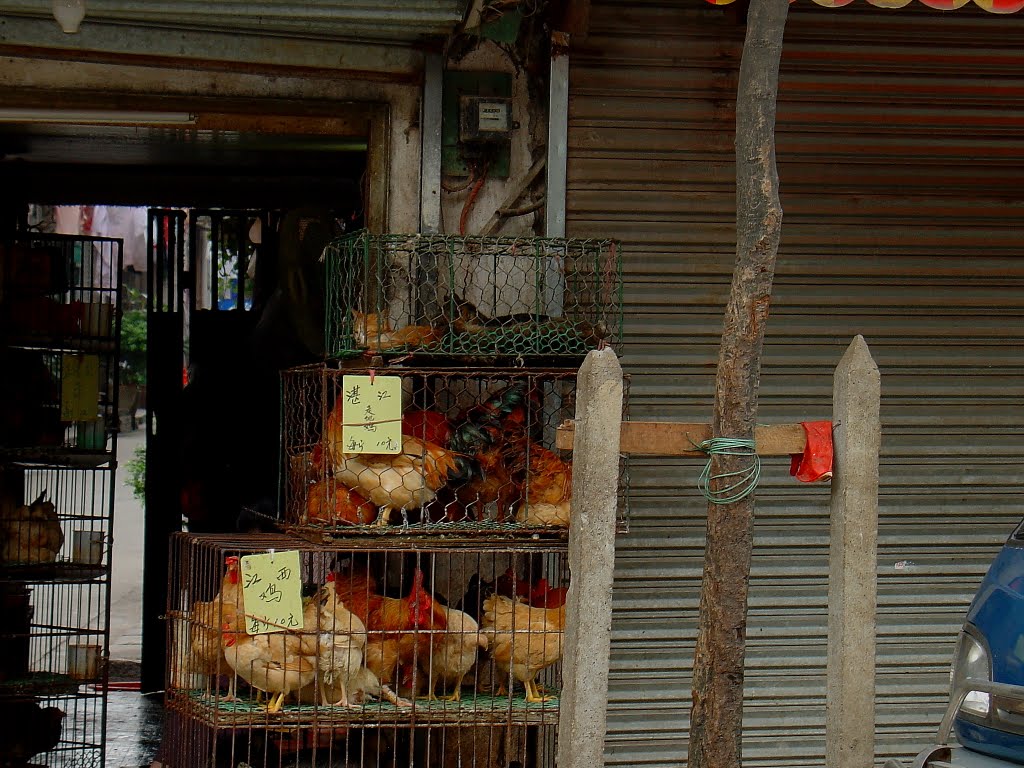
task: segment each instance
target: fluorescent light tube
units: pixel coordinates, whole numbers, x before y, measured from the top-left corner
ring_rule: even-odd
[[[196,123],[196,115],[191,113],[83,110],[0,108],[0,123],[35,123],[104,125],[135,124],[185,125]]]

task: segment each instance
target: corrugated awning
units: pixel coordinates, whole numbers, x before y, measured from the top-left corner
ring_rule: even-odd
[[[1008,14],[1017,12],[1024,8],[1024,0],[917,0],[927,7],[938,10],[947,11],[956,10],[972,2],[982,9],[991,13],[1002,14]],[[865,0],[871,5],[879,8],[892,9],[902,8],[910,4],[914,0]],[[855,0],[813,0],[817,5],[832,8],[844,7],[850,4]],[[729,5],[736,0],[706,0],[712,5]]]

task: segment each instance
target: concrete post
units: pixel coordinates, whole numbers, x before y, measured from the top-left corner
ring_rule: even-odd
[[[835,370],[833,402],[834,471],[832,480],[831,509],[826,726],[826,768],[870,768],[874,765],[876,588],[878,493],[878,463],[880,440],[880,373],[862,336],[858,335],[852,342]]]
[[[568,545],[571,580],[566,606],[563,666],[563,686],[560,703],[557,760],[558,768],[599,768],[603,767],[610,646],[620,431],[623,392],[621,367],[613,350],[590,351],[579,372],[574,443],[572,503]]]

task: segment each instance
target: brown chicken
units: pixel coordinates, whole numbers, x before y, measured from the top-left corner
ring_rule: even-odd
[[[509,675],[523,683],[526,689],[526,702],[544,702],[551,698],[540,694],[535,681],[537,674],[561,659],[565,610],[565,605],[549,609],[535,608],[499,595],[492,595],[484,601],[483,627],[489,641],[490,654],[503,678],[507,680]]]
[[[244,628],[242,597],[238,557],[230,556],[225,559],[226,570],[219,593],[210,602],[198,601],[193,604],[189,634],[189,664],[191,672],[212,676],[229,672],[222,645],[222,634],[225,628],[235,631]],[[227,700],[235,699],[235,676],[231,675]]]
[[[476,662],[479,649],[488,649],[488,639],[471,616],[453,608],[438,606],[446,615],[446,628],[444,632],[431,634],[429,638],[429,653],[418,654],[418,661],[422,670],[428,675],[428,699],[435,699],[435,690],[438,684],[451,684],[452,694],[441,699],[452,701],[460,701],[462,681]]]
[[[529,448],[529,454],[525,501],[516,511],[516,521],[530,525],[568,527],[570,518],[570,506],[572,490],[572,462],[561,458],[551,451],[539,445],[531,444]]]
[[[317,628],[319,604],[314,600],[309,600],[304,604],[302,632],[278,632],[265,634],[249,635],[242,629],[225,624],[222,629],[222,647],[228,666],[252,687],[272,695],[266,711],[272,714],[280,711],[286,697],[314,682],[316,675],[316,665],[308,659],[317,652]]]
[[[37,499],[29,505],[21,505],[7,512],[0,517],[0,562],[11,563],[53,563],[64,542],[64,535],[60,525],[54,504],[46,499],[47,492],[44,490]]]
[[[376,524],[386,525],[392,508],[404,511],[419,509],[434,499],[437,491],[444,486],[450,473],[455,467],[455,457],[440,446],[403,434],[401,454],[354,454],[344,452],[342,403],[340,398],[328,418],[325,430],[326,448],[335,479],[347,487],[357,491],[381,510]]]
[[[439,342],[443,337],[444,331],[428,325],[411,325],[395,330],[386,314],[364,313],[353,310],[353,336],[357,347],[366,348],[368,352],[375,352],[427,346]]]
[[[0,765],[4,768],[20,768],[31,765],[45,764],[49,765],[58,763],[58,758],[48,759],[44,758],[37,762],[30,762],[34,756],[50,752],[58,746],[61,740],[65,712],[56,707],[43,707],[32,701],[15,701],[0,702]]]
[[[377,518],[377,509],[357,492],[331,480],[314,483],[308,488],[306,504],[307,521],[332,525],[342,524],[351,525],[360,525],[372,523]]]
[[[243,627],[240,614],[234,607],[218,601],[200,602],[193,603],[189,636],[190,666],[193,673],[214,677],[229,672],[220,637],[225,626],[238,631]],[[224,699],[228,701],[235,700],[235,677],[231,674],[228,692]]]
[[[415,663],[418,645],[414,632],[446,629],[446,614],[423,587],[423,573],[416,568],[409,596],[400,599],[385,597],[378,594],[376,583],[365,571],[352,573],[335,579],[337,596],[353,614],[361,619],[368,631],[365,652],[366,665],[386,686],[396,681],[396,671],[411,668]]]

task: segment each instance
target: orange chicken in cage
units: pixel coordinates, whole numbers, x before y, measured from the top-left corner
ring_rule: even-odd
[[[344,452],[342,404],[339,400],[328,418],[325,431],[327,453],[334,478],[349,488],[355,490],[379,508],[378,526],[387,524],[391,511],[398,508],[405,517],[409,510],[419,509],[434,499],[438,490],[444,486],[450,473],[455,467],[454,456],[438,445],[403,434],[401,452],[397,454],[357,454]]]
[[[565,604],[550,608],[533,607],[494,593],[483,602],[483,626],[489,640],[491,657],[506,681],[510,676],[525,685],[527,702],[547,702],[551,697],[540,695],[535,680],[540,672],[561,660],[565,619]]]

